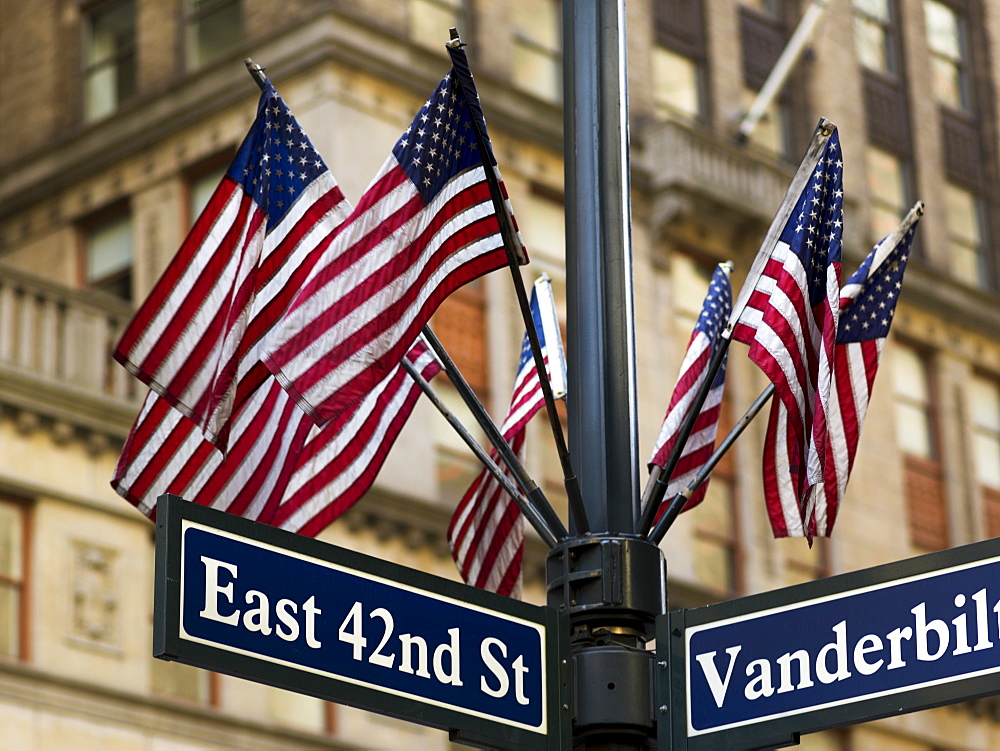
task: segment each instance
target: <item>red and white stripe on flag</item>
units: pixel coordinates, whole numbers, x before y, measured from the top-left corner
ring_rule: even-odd
[[[359,203],[270,338],[264,362],[317,425],[352,410],[398,361],[444,298],[460,286],[508,263],[497,217],[485,172],[496,168],[492,162],[483,162],[472,131],[475,118],[485,134],[481,111],[467,102],[459,74],[458,59],[466,57],[461,49],[450,49],[454,64],[398,142]]]
[[[661,429],[653,449],[649,464],[664,467],[675,450],[678,434],[705,379],[709,363],[721,337],[732,308],[732,293],[729,275],[732,267],[728,264],[719,264],[714,271],[699,317],[691,336]],[[714,451],[725,381],[726,363],[723,359],[667,486],[666,495],[668,499],[686,488],[701,470]],[[683,511],[692,508],[702,501],[709,483],[707,478],[694,492],[685,505]],[[659,519],[666,507],[661,506],[655,518]]]
[[[520,599],[524,532],[520,509],[485,468],[477,477],[461,499],[449,525],[447,536],[452,555],[465,582],[476,587]],[[528,338],[525,334],[508,413],[500,431],[519,459],[523,459],[523,451],[527,423],[544,405],[544,396]],[[534,325],[542,348],[544,365],[549,372],[557,374],[555,380],[560,383],[564,382],[565,364],[555,309],[548,278],[543,276],[535,285],[530,303]],[[494,448],[490,454],[494,461],[503,466]]]
[[[750,345],[749,357],[762,369],[774,385],[778,399],[772,403],[764,455],[763,475],[790,481],[796,507],[789,506],[765,484],[765,498],[773,524],[778,517],[783,522],[775,531],[776,536],[806,536],[811,540],[814,535],[811,488],[824,483],[830,401],[833,388],[834,350],[839,314],[841,240],[843,229],[843,170],[838,133],[833,130],[774,247],[770,249],[767,261],[733,330],[733,338]],[[786,445],[787,466],[779,465],[772,440]],[[778,414],[779,402],[787,412],[785,418]]]
[[[874,248],[857,271],[844,286],[840,299],[840,317],[834,359],[834,388],[830,398],[824,484],[811,488],[810,507],[813,515],[803,525],[821,536],[829,536],[846,492],[849,476],[854,464],[876,374],[894,314],[920,212],[914,210],[899,227]],[[782,405],[777,403],[778,417],[775,421],[774,436],[769,435],[765,444],[773,453],[775,467],[788,467],[787,432],[783,432],[783,423],[788,419]],[[767,494],[780,496],[782,508],[795,508],[793,490],[785,472],[777,471],[764,477]],[[787,526],[785,515],[771,513],[771,521],[776,535]]]
[[[261,344],[350,210],[337,183],[279,95],[268,83],[260,97],[257,117],[228,170],[189,235],[122,336],[114,357],[165,401],[199,425],[207,439],[226,450],[226,435],[232,414],[269,374],[259,362]]]
[[[421,393],[417,384],[398,365],[365,399],[357,411],[319,428],[313,425],[272,377],[247,398],[234,417],[230,452],[225,457],[204,439],[196,425],[151,391],[121,453],[112,482],[114,489],[149,517],[153,515],[157,496],[172,492],[191,501],[313,537],[363,496],[372,484]],[[405,356],[428,381],[441,369],[422,341],[415,343]]]

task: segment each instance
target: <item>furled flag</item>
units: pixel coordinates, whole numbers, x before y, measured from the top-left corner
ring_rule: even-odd
[[[811,488],[824,482],[830,396],[833,388],[833,359],[839,312],[841,245],[843,225],[843,168],[837,131],[833,129],[780,234],[733,330],[733,338],[750,345],[749,357],[762,369],[775,386],[778,399],[772,402],[768,436],[788,446],[788,473],[804,519]],[[764,476],[780,471],[774,464],[774,454],[769,444],[764,455]],[[787,418],[779,424],[779,402],[787,411]],[[768,507],[780,504],[780,499],[767,494]],[[809,527],[803,533],[811,540],[816,531]]]
[[[151,392],[128,438],[112,479],[114,489],[149,517],[154,514],[156,497],[169,491],[188,500],[313,537],[357,501],[369,489],[420,395],[419,387],[399,365],[363,399],[359,409],[318,429],[272,378],[252,393],[233,417],[231,449],[225,457],[203,438],[197,426]],[[427,381],[441,369],[421,339],[405,355]]]
[[[395,365],[445,297],[462,285],[507,263],[500,223],[487,180],[487,171],[496,169],[491,155],[485,164],[476,143],[475,124],[485,136],[485,125],[462,48],[448,47],[454,66],[427,100],[330,246],[269,340],[263,362],[318,425],[354,408]],[[500,201],[501,212],[510,211],[505,201]]]
[[[259,361],[259,349],[265,336],[284,311],[312,268],[312,260],[330,241],[332,234],[350,211],[340,188],[289,110],[269,82],[262,91],[255,120],[235,158],[184,243],[123,334],[114,357],[167,402],[199,425],[207,439],[225,450],[228,427],[234,411],[266,379],[268,372]]]
[[[769,423],[766,450],[774,453],[770,463],[776,472],[764,475],[766,497],[780,497],[781,505],[767,505],[773,532],[776,537],[805,535],[805,530],[814,529],[816,535],[829,536],[845,493],[849,475],[852,469],[876,374],[893,317],[922,204],[918,204],[896,230],[878,243],[841,291],[840,304],[841,311],[835,350],[834,371],[835,388],[831,395],[828,423],[830,438],[827,447],[824,484],[813,488],[805,512],[812,516],[804,518],[794,495],[788,458],[789,446],[777,439],[787,414],[782,404],[776,406],[781,417],[773,424]]]
[[[465,582],[472,586],[520,599],[523,549],[523,530],[520,509],[488,472],[483,470],[460,500],[449,526],[447,536],[452,555]],[[501,433],[519,459],[523,459],[526,424],[544,404],[542,388],[528,338],[525,334],[508,414],[501,428]],[[542,350],[554,397],[565,395],[565,362],[555,309],[548,278],[544,277],[535,283],[531,301],[532,317]],[[495,448],[490,455],[497,462],[501,462]]]
[[[732,308],[732,291],[729,278],[732,268],[731,264],[726,263],[716,266],[699,317],[693,330],[667,412],[649,462],[650,468],[654,465],[664,468],[676,445],[677,435],[689,413],[696,395],[703,384],[711,357],[719,345]],[[713,453],[720,414],[725,379],[726,363],[724,359],[713,380],[705,400],[667,486],[666,494],[667,499],[684,490],[699,472]],[[682,510],[691,509],[703,500],[708,486],[708,478],[694,491]],[[654,518],[658,519],[665,509],[662,505]]]

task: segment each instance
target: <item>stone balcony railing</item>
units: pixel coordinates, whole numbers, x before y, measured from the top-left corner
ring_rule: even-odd
[[[103,294],[69,289],[55,283],[0,265],[0,405],[14,410],[25,425],[32,425],[41,420],[52,422],[63,433],[82,430],[108,437],[124,437],[137,412],[143,391],[139,383],[110,357],[117,338],[133,313],[129,305]]]
[[[653,222],[661,228],[678,217],[707,211],[719,221],[728,216],[735,225],[745,227],[748,219],[761,227],[760,239],[776,212],[795,172],[795,167],[753,147],[743,147],[719,136],[697,130],[678,122],[658,121],[638,128],[632,162],[639,185],[652,197]],[[865,228],[854,223],[845,225],[845,248],[863,258]],[[854,199],[849,195],[845,209],[855,216]]]

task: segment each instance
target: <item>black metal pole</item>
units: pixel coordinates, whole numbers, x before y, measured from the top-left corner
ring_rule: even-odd
[[[588,0],[564,3],[564,105],[566,156],[565,179],[567,277],[569,449],[577,464],[584,501],[592,530],[632,534],[639,508],[632,265],[624,4],[623,0]]]
[[[576,0],[563,3],[567,275],[569,448],[579,474],[584,506],[593,532],[585,534],[577,518],[570,517],[575,535],[550,551],[546,565],[549,604],[569,614],[573,687],[564,701],[572,712],[574,749],[648,749],[658,724],[652,710],[653,654],[644,647],[655,632],[655,618],[666,611],[666,568],[660,548],[634,534],[639,508],[629,174],[624,0]]]

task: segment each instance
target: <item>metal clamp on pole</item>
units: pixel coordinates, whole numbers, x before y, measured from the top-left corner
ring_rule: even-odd
[[[606,743],[620,747],[623,742],[642,747],[655,729],[652,684],[652,664],[654,653],[645,649],[645,643],[655,634],[655,618],[667,610],[666,564],[659,548],[647,540],[634,536],[605,534],[584,536],[564,541],[550,551],[546,564],[549,606],[568,613],[570,619],[573,672],[574,740],[585,742],[587,748],[600,747]]]

